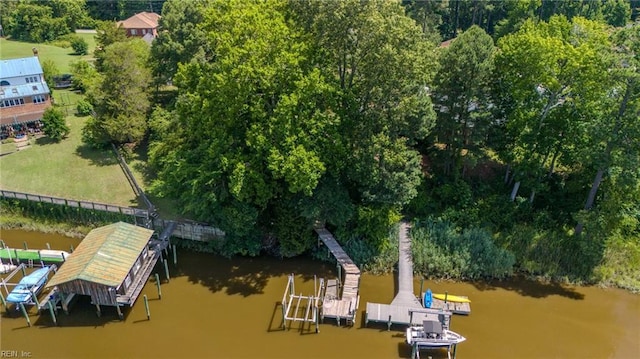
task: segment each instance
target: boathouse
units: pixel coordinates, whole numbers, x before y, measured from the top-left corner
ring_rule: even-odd
[[[56,287],[63,298],[73,295],[85,295],[90,296],[93,304],[97,306],[103,305],[119,307],[125,305],[131,306],[139,295],[162,251],[156,247],[151,247],[150,239],[155,231],[123,222],[119,222],[92,230],[48,283],[47,287]]]

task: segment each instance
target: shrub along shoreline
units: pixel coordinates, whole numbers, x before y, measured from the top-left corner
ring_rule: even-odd
[[[514,269],[515,259],[512,253],[495,246],[492,241],[489,232],[478,229],[459,231],[451,223],[437,219],[415,220],[411,235],[413,239],[412,250],[415,274],[427,279],[470,282],[496,279],[501,280],[519,277],[542,282],[555,282],[574,285],[597,285],[601,287],[616,287],[640,294],[640,285],[632,279],[633,275],[628,273],[627,281],[605,281],[589,282],[565,276],[552,277]],[[111,223],[117,220],[127,220],[118,216],[82,209],[61,207],[57,210],[51,209],[61,206],[39,203],[25,204],[28,201],[0,199],[0,229],[16,229],[46,233],[54,233],[74,238],[82,238],[94,228]],[[392,273],[398,260],[398,249],[397,245],[398,225],[389,230],[388,245],[383,248],[373,248],[366,242],[353,237],[343,242],[343,248],[363,271],[376,275]],[[181,240],[175,243],[182,248],[193,251],[220,254],[220,249],[215,244]],[[317,260],[327,261],[326,251],[314,247],[307,253]],[[603,271],[599,274],[604,278],[612,276],[611,269],[600,267],[595,271]],[[266,250],[260,255],[272,255],[279,252]],[[626,256],[634,256],[632,250]]]

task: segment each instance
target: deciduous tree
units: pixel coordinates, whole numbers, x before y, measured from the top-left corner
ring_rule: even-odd
[[[86,141],[98,145],[112,142],[117,144],[136,143],[144,137],[147,129],[146,117],[150,105],[148,91],[151,79],[151,73],[148,67],[149,47],[143,40],[135,39],[130,41],[113,43],[105,48],[103,67],[103,80],[93,96],[93,104],[97,115],[87,122],[84,133]]]

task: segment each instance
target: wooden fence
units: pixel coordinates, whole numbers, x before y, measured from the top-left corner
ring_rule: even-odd
[[[101,203],[86,201],[82,201],[49,196],[1,190],[0,191],[0,195],[5,198],[12,198],[37,202],[48,203],[92,210],[130,215],[137,217],[148,218],[149,216],[149,211],[147,210]]]
[[[143,200],[149,211],[150,215],[155,217],[156,211],[155,207],[145,194],[143,190],[138,184],[133,174],[130,170],[126,162],[118,150],[116,146],[112,142],[112,147],[125,176],[130,184],[135,194]]]
[[[149,222],[151,213],[147,210],[101,203],[68,199],[57,197],[2,190],[0,190],[0,196],[4,198],[9,198],[60,205],[97,211],[116,213],[133,216],[137,218],[142,218]],[[224,238],[225,234],[222,230],[205,224],[187,221],[172,221],[159,218],[155,218],[151,220],[153,224],[153,228],[161,232],[171,222],[176,222],[176,227],[172,234],[173,237],[206,242]]]

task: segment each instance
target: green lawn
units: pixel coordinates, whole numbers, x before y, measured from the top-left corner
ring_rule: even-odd
[[[30,139],[30,146],[0,157],[0,189],[41,194],[94,201],[128,206],[137,205],[136,197],[111,151],[99,151],[86,147],[81,140],[81,130],[87,117],[75,117],[75,104],[80,96],[68,90],[58,90],[55,95],[68,105],[63,108],[67,114],[67,123],[71,130],[70,136],[59,143],[52,143],[48,138]],[[2,144],[2,152],[5,152],[4,147],[12,144]]]
[[[68,138],[58,143],[53,143],[45,137],[38,139],[30,139],[30,146],[19,149],[11,142],[0,144],[0,189],[40,194],[129,206],[144,207],[138,201],[111,151],[98,151],[85,146],[81,140],[81,131],[86,119],[75,116],[75,105],[81,96],[70,90],[55,90],[54,95],[57,104],[63,106],[71,132]],[[95,43],[94,34],[77,34],[88,42],[90,55],[80,57],[71,54],[72,48],[63,48],[51,45],[27,43],[0,39],[0,59],[32,56],[32,47],[37,47],[41,61],[49,59],[53,60],[61,73],[69,72],[69,62],[81,59],[91,60]],[[145,155],[140,153],[130,162],[130,167],[141,187],[145,188],[149,179]],[[170,200],[151,197],[152,202],[157,206],[162,216],[166,218],[179,218],[174,203]]]
[[[52,60],[55,64],[60,73],[69,73],[70,69],[69,65],[71,61],[76,61],[81,59],[88,60],[93,60],[92,54],[95,47],[95,43],[94,34],[87,34],[83,33],[78,35],[87,41],[89,48],[89,54],[82,56],[73,55],[73,48],[64,48],[47,44],[40,44],[23,42],[8,40],[4,38],[0,38],[0,59],[7,59],[33,56],[32,48],[35,47],[38,49],[38,53],[41,63],[46,60]]]

